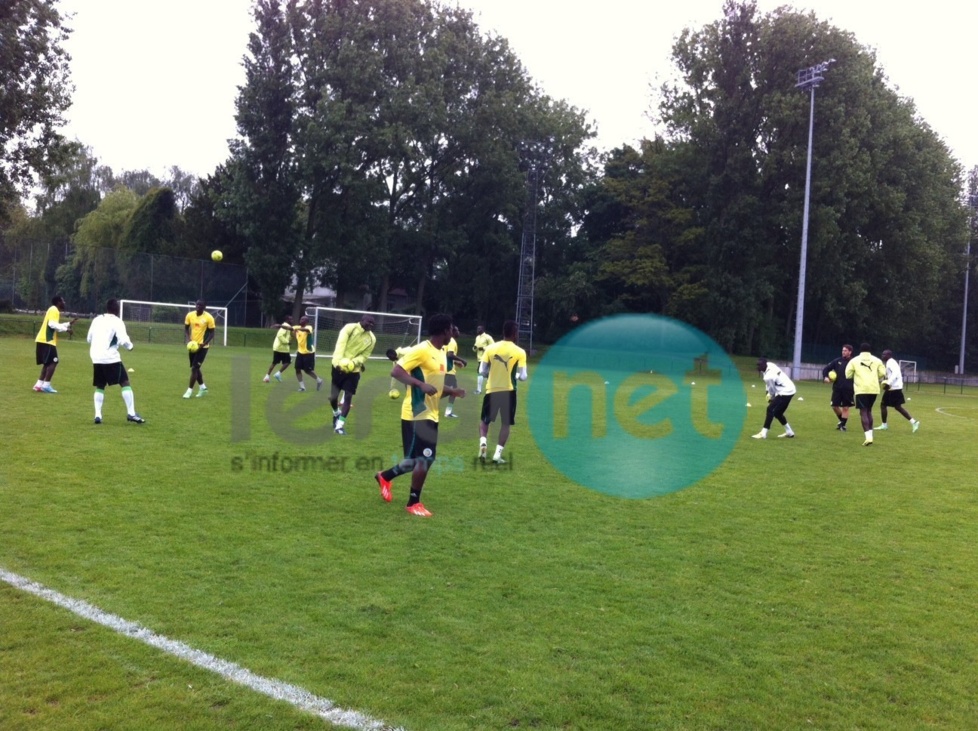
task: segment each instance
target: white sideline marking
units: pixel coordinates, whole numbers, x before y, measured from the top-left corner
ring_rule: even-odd
[[[970,410],[974,407],[960,406],[953,406],[951,407],[939,407],[934,410],[938,413],[954,418],[960,418],[968,420],[974,420],[974,417],[968,416],[963,416],[956,414],[949,413],[944,410],[946,408],[951,409],[962,410],[960,409]]]
[[[156,633],[135,623],[105,612],[86,602],[68,597],[0,567],[0,579],[17,588],[53,603],[85,619],[92,621],[172,655],[238,684],[317,716],[335,725],[360,731],[405,731],[358,712],[339,708],[331,700],[319,697],[300,687],[258,675],[240,666]]]

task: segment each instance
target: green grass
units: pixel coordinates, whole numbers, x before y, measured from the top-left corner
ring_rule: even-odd
[[[406,482],[396,480],[394,504],[381,502],[371,474],[399,454],[398,406],[384,398],[389,385],[382,363],[371,369],[354,406],[347,440],[316,432],[329,420],[325,393],[294,394],[294,375],[283,385],[259,383],[268,363],[262,350],[216,349],[204,364],[211,395],[184,401],[186,354],[177,346],[139,345],[126,359],[144,426],[127,425],[118,388],[107,391],[104,425],[93,427],[88,351],[79,341],[62,344],[54,396],[34,394],[33,343],[26,338],[2,338],[0,351],[8,376],[0,436],[5,447],[0,474],[0,566],[182,642],[411,731],[478,729],[963,729],[978,719],[978,665],[975,455],[978,397],[911,389],[908,409],[924,423],[916,435],[898,414],[867,450],[855,417],[848,435],[835,431],[826,385],[803,383],[788,413],[798,439],[751,441],[764,416],[756,398],[741,439],[725,464],[701,483],[664,497],[630,502],[583,489],[562,478],[538,453],[522,413],[507,448],[512,470],[475,467],[477,399],[458,402],[459,420],[442,426],[439,456],[423,497],[435,518],[424,520],[405,515]],[[4,729],[323,728],[325,724],[0,583],[0,727]],[[311,472],[255,471],[252,464],[277,458],[328,457],[338,469]],[[471,387],[472,368],[460,380]]]

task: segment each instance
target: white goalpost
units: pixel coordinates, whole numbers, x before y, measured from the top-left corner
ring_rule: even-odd
[[[147,342],[182,343],[184,339],[184,328],[186,315],[195,309],[195,303],[186,304],[120,299],[120,317],[126,324],[130,337],[144,333]],[[206,309],[214,318],[217,331],[214,342],[227,347],[228,321],[228,308],[208,305]]]
[[[917,361],[899,360],[899,363],[905,385],[918,382],[917,367]]]
[[[366,314],[372,315],[377,323],[374,332],[377,340],[371,359],[386,359],[386,349],[395,349],[420,343],[422,336],[422,317],[418,315],[401,314],[322,307],[308,307],[304,312],[313,323],[317,357],[332,357],[339,331],[344,326],[353,322],[358,322]]]

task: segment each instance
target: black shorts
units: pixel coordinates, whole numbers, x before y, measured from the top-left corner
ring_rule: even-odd
[[[93,385],[96,389],[103,390],[108,386],[115,385],[127,386],[129,382],[127,371],[123,363],[121,361],[117,363],[103,364],[93,364]]]
[[[295,370],[298,372],[305,372],[309,373],[315,371],[315,353],[297,353],[295,360]]]
[[[905,402],[904,394],[902,389],[891,389],[884,392],[882,396],[881,405],[888,407],[895,407],[902,406]]]
[[[292,359],[290,352],[282,352],[273,350],[273,359],[272,364],[273,366],[279,364],[289,365],[291,363]]]
[[[872,410],[877,398],[877,394],[857,394],[855,397],[855,406],[860,410]]]
[[[517,391],[501,391],[485,394],[483,398],[481,414],[482,423],[489,424],[496,420],[497,415],[501,415],[503,423],[514,426],[517,403]]]
[[[436,451],[438,431],[438,423],[428,419],[423,419],[416,421],[402,419],[402,445],[405,458],[424,459],[431,463],[436,459]]]
[[[58,363],[58,355],[56,346],[48,343],[36,343],[36,364],[45,366]]]
[[[333,367],[331,370],[331,386],[339,390],[343,391],[352,395],[356,394],[361,374],[359,371],[350,373],[345,372],[337,368]]]
[[[200,367],[205,359],[209,349],[204,347],[199,347],[197,351],[193,352],[188,351],[189,361],[191,369],[198,368]]]
[[[845,408],[854,406],[854,395],[852,386],[832,387],[831,406],[836,407],[841,407]]]

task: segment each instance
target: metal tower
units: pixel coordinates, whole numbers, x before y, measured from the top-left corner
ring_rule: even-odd
[[[516,321],[518,325],[519,341],[529,354],[533,352],[535,259],[538,188],[538,171],[533,168],[529,171],[527,181],[528,195],[528,204],[524,219],[521,246],[518,291],[516,306]]]

